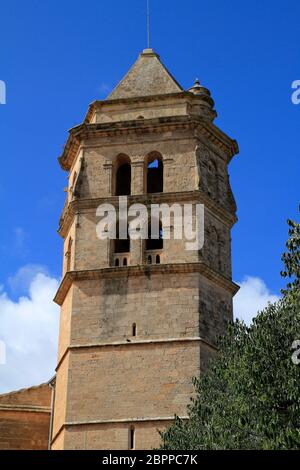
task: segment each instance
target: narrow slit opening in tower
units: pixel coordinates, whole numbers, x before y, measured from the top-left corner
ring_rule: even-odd
[[[71,270],[71,264],[72,248],[73,240],[70,236],[68,243],[68,245],[66,255],[66,270],[67,272]]]
[[[136,337],[136,323],[133,323],[132,328],[132,336],[135,337]]]
[[[129,431],[129,450],[134,450],[135,448],[135,428],[133,427],[131,427]]]
[[[75,195],[75,186],[77,178],[77,172],[75,171],[72,179],[71,192],[71,197]]]

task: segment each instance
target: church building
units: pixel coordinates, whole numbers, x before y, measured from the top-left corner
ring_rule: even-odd
[[[232,299],[239,287],[232,282],[231,259],[231,229],[236,221],[236,206],[229,182],[228,166],[233,156],[238,153],[238,145],[213,123],[217,115],[210,92],[197,80],[189,90],[184,90],[161,62],[159,55],[151,49],[145,49],[126,75],[105,100],[91,103],[83,123],[71,129],[59,162],[61,167],[69,175],[66,200],[59,223],[59,233],[63,240],[63,277],[54,301],[61,307],[58,355],[55,378],[48,384],[33,389],[31,404],[29,391],[21,391],[27,402],[22,404],[22,396],[16,404],[18,413],[24,407],[18,440],[11,438],[19,421],[13,418],[14,393],[0,396],[0,448],[103,449],[151,449],[159,446],[159,430],[166,428],[177,415],[186,419],[188,403],[193,392],[192,378],[200,375],[216,352],[216,338],[225,331],[226,325],[232,318]],[[99,238],[96,228],[99,220],[97,209],[105,204],[119,212],[120,196],[130,206],[140,204],[150,209],[152,205],[204,207],[204,245],[196,249],[187,249],[187,237],[174,238],[175,221],[173,216],[167,225],[158,219],[159,236],[135,239],[129,236],[121,237],[118,228],[115,239]],[[40,388],[41,400],[37,396]]]

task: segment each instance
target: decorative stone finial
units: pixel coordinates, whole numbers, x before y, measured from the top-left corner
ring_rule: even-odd
[[[214,102],[212,98],[209,90],[201,85],[199,80],[200,79],[196,78],[194,84],[188,91],[197,97],[197,106],[193,109],[197,110],[196,114],[201,115],[211,120],[215,118],[217,114],[214,108]]]
[[[189,90],[189,92],[191,92],[195,94],[200,94],[202,90],[202,85],[201,87],[200,82],[198,78],[196,78],[194,84]]]

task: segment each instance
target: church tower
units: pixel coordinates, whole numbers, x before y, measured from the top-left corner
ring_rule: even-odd
[[[236,220],[236,207],[229,183],[228,164],[238,151],[237,143],[221,131],[214,123],[216,113],[210,92],[197,82],[185,92],[164,66],[153,49],[145,49],[131,69],[106,100],[92,103],[83,123],[71,129],[63,153],[59,159],[62,169],[68,172],[69,182],[66,201],[59,224],[59,232],[64,241],[63,278],[55,298],[61,309],[59,346],[55,388],[51,449],[150,449],[159,445],[158,429],[164,429],[176,414],[184,418],[188,402],[193,391],[192,378],[199,375],[215,351],[216,336],[224,332],[226,323],[232,319],[232,298],[238,289],[231,279],[231,229]],[[175,223],[172,217],[168,226],[160,227],[159,237],[145,240],[119,237],[115,240],[99,238],[96,229],[99,219],[96,209],[104,203],[119,210],[119,196],[127,197],[128,206],[141,203],[148,208],[151,204],[204,205],[204,245],[198,249],[187,250],[186,239],[174,239]]]

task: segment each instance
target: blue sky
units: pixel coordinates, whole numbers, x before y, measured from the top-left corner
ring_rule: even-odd
[[[0,232],[0,282],[8,292],[13,289],[8,280],[21,267],[29,264],[44,266],[53,277],[60,277],[62,243],[56,232],[60,212],[63,205],[66,176],[57,162],[69,128],[82,121],[89,103],[96,99],[103,99],[128,70],[146,44],[145,0],[113,1],[91,0],[87,3],[76,0],[28,0],[24,2],[11,0],[1,2],[0,55],[0,78],[7,84],[7,104],[0,106],[1,155],[0,190],[2,228]],[[259,1],[217,0],[210,2],[195,0],[152,0],[152,46],[184,88],[190,87],[196,77],[211,90],[219,116],[215,124],[239,141],[240,155],[231,163],[230,172],[232,185],[237,202],[239,222],[234,229],[232,243],[234,280],[240,281],[246,275],[262,278],[272,292],[277,293],[282,284],[279,274],[281,267],[280,257],[287,235],[286,218],[296,218],[299,199],[299,137],[300,107],[291,103],[291,83],[300,77],[299,22],[300,4],[297,0],[281,1],[267,0]]]

